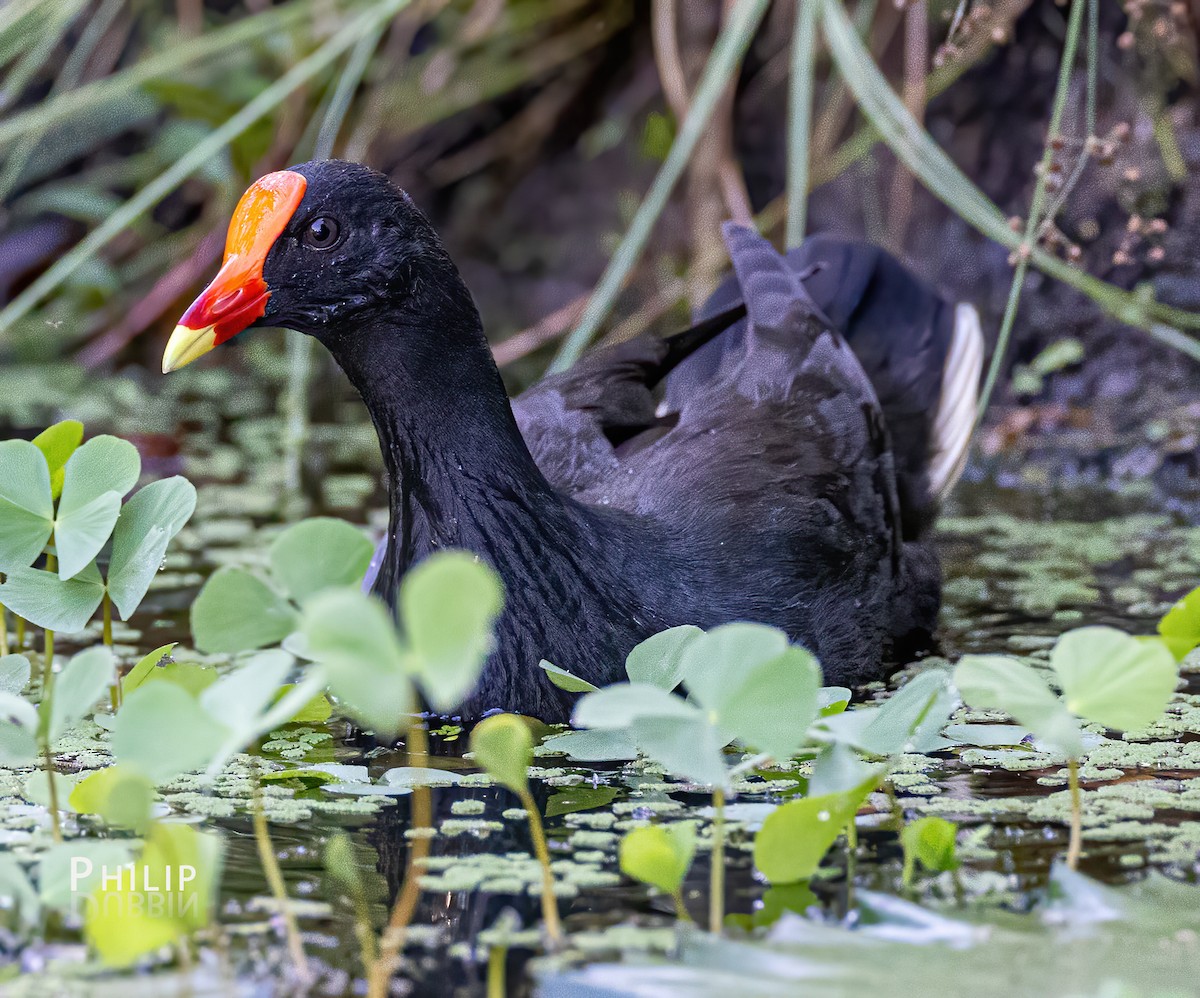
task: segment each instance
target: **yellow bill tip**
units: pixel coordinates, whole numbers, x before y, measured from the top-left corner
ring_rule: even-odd
[[[162,360],[162,370],[165,375],[183,367],[209,352],[216,346],[215,324],[198,329],[194,329],[179,324],[174,330],[168,341]]]

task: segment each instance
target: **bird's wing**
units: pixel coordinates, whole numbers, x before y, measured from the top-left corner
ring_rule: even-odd
[[[568,370],[545,378],[513,400],[513,411],[524,438],[540,470],[554,486],[573,494],[601,479],[617,467],[621,456],[643,446],[670,425],[656,414],[655,389],[668,373],[694,352],[746,314],[740,302],[730,308],[703,319],[688,329],[666,338],[647,335],[587,354]]]
[[[850,345],[874,387],[892,441],[906,537],[922,536],[932,521],[939,503],[952,489],[966,463],[985,345],[976,311],[968,304],[951,304],[879,247],[827,235],[816,235],[787,253],[788,268],[802,279],[811,298]],[[684,361],[666,380],[665,407],[678,410],[714,377],[724,359],[743,351],[747,323],[739,322]],[[733,273],[720,286],[699,315],[733,306],[743,298],[741,278]]]

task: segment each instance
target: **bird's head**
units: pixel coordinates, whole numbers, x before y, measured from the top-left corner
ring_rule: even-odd
[[[410,198],[381,174],[357,164],[330,160],[310,162],[261,177],[240,199],[229,227],[223,263],[215,278],[186,311],[169,340],[163,358],[163,373],[179,369],[251,326],[285,327],[308,333],[334,347],[333,340],[369,320],[373,311],[400,305],[420,286],[424,270],[449,264],[437,236]]]

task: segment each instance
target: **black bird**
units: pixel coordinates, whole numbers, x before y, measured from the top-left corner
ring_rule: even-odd
[[[176,369],[249,326],[289,327],[314,336],[328,348],[360,394],[377,430],[390,479],[391,523],[373,589],[392,605],[405,570],[437,549],[465,547],[493,566],[504,580],[507,601],[480,684],[461,709],[468,719],[496,707],[557,721],[567,718],[574,697],[553,686],[537,666],[543,657],[601,686],[622,677],[624,656],[638,641],[669,626],[751,620],[779,626],[819,656],[827,682],[852,685],[880,677],[893,646],[932,632],[940,599],[940,568],[928,536],[939,502],[962,468],[973,419],[983,343],[973,309],[948,304],[879,249],[816,237],[784,258],[752,230],[728,224],[724,232],[734,269],[693,328],[670,339],[644,337],[591,354],[509,402],[471,296],[433,228],[407,195],[376,171],[341,161],[319,161],[263,177],[242,198],[231,224],[224,266],[175,329],[164,356],[163,371]]]

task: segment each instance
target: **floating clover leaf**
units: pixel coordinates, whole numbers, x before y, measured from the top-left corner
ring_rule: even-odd
[[[52,533],[54,513],[50,473],[42,453],[34,444],[21,440],[0,441],[0,572],[9,573],[17,569],[28,567],[41,553]]]
[[[123,619],[128,619],[142,601],[165,556],[168,545],[192,516],[196,505],[196,490],[186,479],[178,476],[148,484],[129,499],[122,508],[113,535],[113,546],[107,581],[109,595]]]
[[[70,660],[54,683],[53,695],[48,704],[44,701],[40,708],[41,720],[50,741],[55,741],[72,728],[93,708],[96,702],[115,680],[115,661],[110,649],[97,647],[79,653]]]
[[[1063,635],[1053,649],[1050,660],[1062,689],[1067,709],[1078,716],[1121,731],[1143,728],[1161,717],[1174,691],[1178,678],[1178,667],[1174,657],[1164,644],[1155,640],[1141,641],[1114,628],[1096,626],[1073,630]]]
[[[126,967],[140,957],[208,925],[220,875],[222,847],[220,837],[185,824],[157,824],[152,827],[138,861],[119,878],[109,877],[89,898],[85,910],[85,936],[108,966]]]
[[[1157,629],[1159,634],[1176,659],[1181,659],[1200,644],[1200,588],[1196,588],[1180,599],[1160,620]]]
[[[1078,722],[1035,670],[1015,659],[990,655],[986,656],[964,656],[954,672],[954,682],[964,700],[972,707],[1003,710],[1041,739],[1071,757],[1078,757],[1084,751]]]
[[[527,725],[517,716],[510,714],[499,714],[483,719],[471,732],[470,747],[478,764],[482,767],[498,782],[519,794],[528,794],[528,769],[532,762],[532,735]]]
[[[54,521],[54,538],[58,559],[58,575],[61,580],[73,579],[94,559],[111,535],[120,514],[122,497],[134,487],[140,474],[140,457],[131,443],[105,435],[93,438],[76,450],[65,464],[62,491]]]
[[[292,526],[278,536],[269,550],[270,584],[243,568],[223,567],[210,578],[191,607],[191,626],[196,647],[205,652],[231,652],[252,650],[280,642],[299,627],[299,603],[325,590],[359,582],[371,558],[372,546],[359,529],[332,518],[314,518]]]
[[[546,672],[549,678],[554,685],[568,692],[580,692],[584,693],[596,691],[600,688],[580,677],[545,660],[539,661],[539,667]]]
[[[707,785],[724,786],[727,779],[723,748],[735,739],[778,758],[789,758],[806,740],[809,726],[816,716],[820,671],[815,659],[804,649],[790,645],[783,631],[755,624],[730,624],[702,634],[679,633],[663,646],[668,649],[677,640],[683,685],[696,702],[686,701],[659,685],[641,682],[618,684],[584,697],[577,706],[573,721],[579,727],[610,730],[627,729],[640,750],[676,774]],[[670,682],[671,670],[650,671],[665,683]]]
[[[330,689],[352,717],[380,735],[393,738],[407,723],[408,715],[415,707],[414,690],[405,667],[404,652],[394,625],[384,606],[377,600],[350,587],[323,592],[309,600],[304,609],[302,628],[309,654],[326,668]]]
[[[271,545],[268,554],[272,574],[292,600],[301,602],[324,589],[339,586],[358,585],[372,556],[373,547],[368,539],[360,530],[341,520],[325,517],[303,520],[279,535]]]
[[[425,559],[403,577],[399,601],[401,625],[410,657],[410,668],[430,706],[444,712],[457,706],[474,687],[493,644],[493,627],[503,605],[503,587],[496,572],[467,552],[447,551]]]
[[[213,574],[198,595],[191,608],[191,628],[196,648],[206,652],[234,652],[254,649],[279,642],[297,628],[298,614],[286,598],[254,574],[242,568],[225,566]]]
[[[855,816],[859,808],[885,773],[881,767],[857,787],[843,792],[804,798],[783,804],[767,817],[754,842],[755,865],[772,884],[785,884],[806,881],[816,872],[822,859],[842,831]]]
[[[904,853],[903,883],[907,886],[911,884],[914,864],[918,862],[926,869],[935,873],[956,869],[959,865],[956,855],[956,844],[957,826],[944,818],[928,816],[906,824],[901,832],[900,838]]]
[[[625,664],[627,674],[631,682],[651,684],[670,691],[677,687],[683,678],[682,655],[687,645],[705,632],[692,625],[681,625],[657,633],[639,643],[627,656]]]
[[[691,822],[670,823],[633,828],[621,840],[619,852],[620,869],[628,876],[673,895],[679,892],[692,862],[696,849],[695,825]]]
[[[141,771],[120,764],[108,766],[89,775],[76,784],[69,797],[69,806],[80,814],[94,814],[102,818],[107,824],[140,832],[147,826],[155,797],[153,782]]]
[[[66,463],[80,446],[84,432],[83,424],[74,420],[65,420],[51,426],[35,437],[32,442],[43,454],[50,474],[51,492],[52,497],[55,501],[61,496],[64,480]]]
[[[30,661],[23,655],[15,654],[0,657],[0,692],[15,695],[19,695],[29,683],[31,672]]]
[[[58,632],[73,633],[83,630],[101,603],[104,593],[104,582],[94,562],[89,564],[74,578],[62,581],[56,573],[32,568],[15,569],[8,573],[6,582],[0,586],[0,601],[21,616],[41,627]]]

